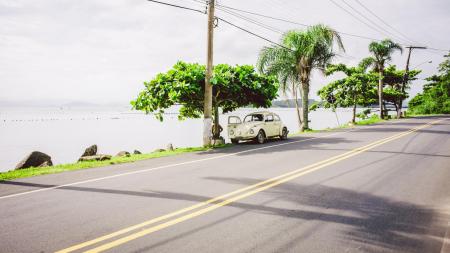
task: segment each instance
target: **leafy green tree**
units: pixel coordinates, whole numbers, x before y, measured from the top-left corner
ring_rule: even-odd
[[[383,90],[384,94],[383,96],[384,100],[383,103],[388,103],[394,106],[398,116],[400,114],[402,101],[408,97],[407,89],[409,89],[409,85],[410,81],[416,80],[418,74],[422,71],[418,70],[412,70],[408,71],[408,78],[407,76],[408,83],[406,83],[405,89],[402,89],[403,82],[404,80],[405,70],[398,70],[395,65],[391,65],[385,69],[384,76],[384,80],[385,86]]]
[[[174,105],[180,105],[179,116],[180,121],[186,118],[200,118],[203,113],[203,101],[205,74],[205,66],[195,63],[186,63],[181,61],[172,66],[174,67],[165,73],[158,74],[155,78],[148,82],[144,82],[145,88],[138,96],[137,99],[131,102],[134,109],[145,111],[147,113],[154,113],[156,118],[162,121],[164,112],[168,108]],[[240,107],[249,106],[266,108],[271,106],[271,101],[277,97],[278,85],[277,77],[258,74],[252,65],[231,66],[226,64],[221,64],[214,67],[214,72],[211,81],[213,88],[213,102],[215,127],[214,131],[214,139],[220,138],[219,127],[219,107],[225,113],[233,111]]]
[[[389,39],[384,40],[379,42],[371,42],[369,45],[369,50],[373,56],[367,59],[370,59],[374,66],[374,70],[378,72],[379,76],[378,93],[379,106],[380,112],[380,118],[384,118],[383,98],[384,76],[384,72],[385,64],[391,61],[392,57],[391,57],[393,53],[397,50],[401,52],[403,51],[402,47],[399,44],[395,43]]]
[[[281,83],[280,87],[289,87],[288,83],[294,86],[301,86],[302,110],[301,131],[309,129],[308,120],[309,105],[308,107],[311,74],[314,69],[323,69],[329,64],[335,55],[333,47],[336,42],[340,49],[344,49],[340,36],[336,31],[327,26],[318,24],[310,27],[304,31],[292,30],[287,32],[282,36],[280,46],[264,47],[260,52],[257,65],[260,72],[276,75]]]
[[[423,88],[423,93],[417,94],[414,98],[410,100],[408,105],[409,107],[408,111],[414,114],[450,114],[450,54],[448,54],[445,61],[440,64],[438,69],[439,73],[430,77],[426,79],[429,83],[425,84]]]
[[[329,75],[339,72],[345,73],[346,77],[332,82],[327,85],[317,92],[322,100],[322,105],[326,108],[331,108],[334,110],[338,107],[353,107],[352,119],[352,123],[355,123],[356,113],[356,106],[367,106],[376,102],[376,85],[377,75],[366,72],[371,61],[365,60],[361,61],[359,65],[355,67],[349,67],[343,64],[329,65],[326,70],[326,74]]]

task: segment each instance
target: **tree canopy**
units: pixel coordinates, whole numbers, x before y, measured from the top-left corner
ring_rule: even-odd
[[[141,110],[148,113],[153,112],[159,120],[163,120],[164,111],[168,108],[175,105],[180,105],[179,116],[180,120],[187,118],[198,118],[202,116],[203,110],[205,74],[205,66],[195,63],[188,63],[180,61],[174,65],[172,69],[164,73],[160,73],[152,80],[144,83],[145,87],[135,100],[131,102],[134,109]],[[213,88],[213,108],[221,108],[224,113],[233,111],[240,107],[249,106],[266,108],[271,106],[271,101],[277,97],[278,85],[278,80],[273,76],[257,74],[253,66],[245,65],[240,65],[232,66],[225,64],[221,64],[214,67],[214,72],[211,81]]]
[[[367,106],[376,102],[377,97],[376,94],[376,85],[377,75],[373,73],[367,73],[367,69],[370,63],[364,60],[357,66],[353,67],[349,67],[343,64],[329,65],[326,70],[326,74],[330,75],[337,72],[342,72],[347,76],[343,78],[330,83],[317,92],[322,100],[321,105],[326,108],[349,107],[353,107],[353,113],[352,122],[355,122],[356,108],[357,105],[362,106]]]
[[[439,65],[439,73],[430,77],[426,79],[429,82],[423,86],[423,93],[417,94],[414,98],[409,101],[409,111],[415,114],[446,114],[450,113],[450,54],[446,55],[446,60]]]
[[[383,98],[385,102],[394,106],[398,114],[400,109],[401,103],[404,99],[408,98],[408,94],[407,90],[409,89],[409,85],[410,81],[416,80],[418,74],[422,71],[418,70],[412,70],[408,71],[407,81],[405,89],[401,89],[404,81],[405,70],[398,70],[395,65],[391,65],[385,69],[384,74],[384,82],[385,86],[383,90],[384,90],[384,94]]]

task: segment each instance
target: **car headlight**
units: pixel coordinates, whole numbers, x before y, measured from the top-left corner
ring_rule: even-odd
[[[230,130],[230,135],[234,135],[234,131],[232,130]]]
[[[250,129],[249,133],[252,134],[254,134],[254,130],[252,129]]]

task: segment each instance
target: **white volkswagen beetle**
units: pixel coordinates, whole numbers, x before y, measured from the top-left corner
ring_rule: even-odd
[[[271,138],[278,137],[281,139],[287,139],[288,131],[287,127],[283,124],[280,118],[277,114],[270,112],[257,112],[249,114],[245,117],[243,121],[237,116],[228,116],[228,135],[232,143],[237,143],[241,140],[255,140],[261,144],[265,142],[267,138]]]

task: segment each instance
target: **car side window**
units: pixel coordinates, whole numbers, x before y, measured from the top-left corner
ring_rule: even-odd
[[[263,115],[259,114],[255,114],[254,116],[253,114],[253,121],[263,121]]]
[[[276,121],[280,121],[280,119],[278,115],[274,115],[275,122]]]
[[[273,122],[274,121],[273,116],[274,115],[267,115],[267,117],[266,121],[269,122]]]

